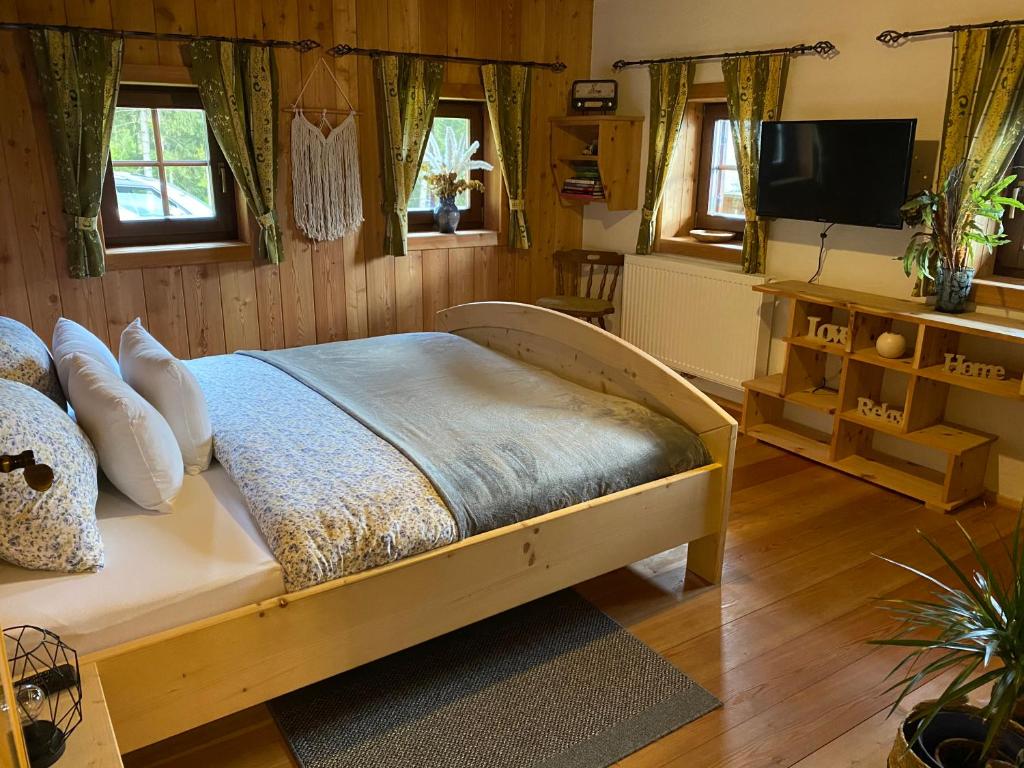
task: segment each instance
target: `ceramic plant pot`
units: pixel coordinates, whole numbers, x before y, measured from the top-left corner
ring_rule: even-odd
[[[454,234],[457,230],[460,217],[460,211],[455,201],[454,197],[443,197],[434,211],[435,222],[440,233],[449,234]]]
[[[936,310],[948,313],[964,313],[968,300],[975,271],[973,267],[967,267],[955,272],[949,272],[939,268],[936,280]]]

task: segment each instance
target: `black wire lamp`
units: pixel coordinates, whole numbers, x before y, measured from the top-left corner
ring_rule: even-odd
[[[47,768],[57,762],[64,753],[67,740],[82,721],[82,695],[77,653],[51,631],[30,625],[23,625],[4,629],[4,641],[14,689],[14,701],[8,706],[15,706],[21,723],[31,768]]]

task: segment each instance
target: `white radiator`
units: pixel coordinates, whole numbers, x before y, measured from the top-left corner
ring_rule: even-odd
[[[766,295],[752,290],[752,286],[768,282],[764,276],[742,274],[738,266],[712,263],[704,260],[664,255],[626,255],[622,301],[622,334],[624,339],[659,359],[673,369],[733,388],[739,388],[742,382],[765,374],[771,333],[770,316],[771,299]]]

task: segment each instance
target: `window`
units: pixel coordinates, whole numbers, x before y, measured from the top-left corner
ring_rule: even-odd
[[[699,165],[694,216],[695,228],[724,230],[742,232],[745,216],[732,136],[726,104],[722,103],[709,103],[704,105],[701,131]]]
[[[1004,223],[1005,233],[1011,241],[995,250],[995,257],[994,270],[995,274],[1009,277],[1024,278],[1024,212],[1009,209],[1004,217]],[[1024,186],[1024,144],[1022,144],[1015,155],[1006,174],[1018,175],[1018,179],[1014,187],[1010,187],[1019,199],[1021,195],[1020,187]]]
[[[234,180],[207,124],[198,93],[195,88],[127,85],[120,88],[110,143],[110,156],[101,205],[104,235],[108,246],[157,245],[238,240],[238,227]]]
[[[665,177],[665,187],[657,223],[657,239],[654,246],[657,251],[738,264],[742,262],[742,235],[745,217],[726,100],[725,84],[721,82],[694,83],[689,93],[678,140]],[[693,229],[721,230],[736,233],[730,241],[710,243],[699,241],[690,234]]]
[[[431,132],[440,139],[447,128],[454,130],[457,136],[464,136],[468,142],[479,141],[482,147],[473,158],[487,160],[483,155],[484,103],[473,101],[440,100]],[[431,193],[421,176],[415,185],[409,204],[409,225],[411,231],[431,231],[434,226],[433,211],[438,203],[436,196]],[[455,199],[461,211],[459,229],[481,229],[484,225],[482,193],[466,191]],[[477,170],[470,175],[474,179],[484,182],[483,171]]]

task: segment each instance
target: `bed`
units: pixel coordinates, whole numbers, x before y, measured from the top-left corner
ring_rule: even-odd
[[[17,604],[61,606],[42,618],[87,653],[83,662],[97,664],[121,750],[130,751],[679,544],[690,542],[688,568],[711,583],[720,577],[736,423],[682,378],[631,346],[597,328],[544,309],[507,303],[478,303],[439,312],[439,327],[453,336],[394,340],[395,354],[417,359],[413,370],[427,369],[437,349],[477,347],[531,364],[591,390],[624,398],[689,427],[700,436],[703,465],[646,480],[618,466],[583,500],[563,506],[541,498],[534,516],[477,518],[482,499],[491,492],[479,477],[438,479],[429,458],[408,447],[409,435],[429,443],[431,424],[418,422],[416,408],[387,428],[407,433],[398,463],[385,455],[390,444],[353,443],[354,454],[372,459],[352,467],[332,464],[331,446],[302,445],[319,474],[275,476],[277,451],[255,453],[245,444],[263,404],[255,397],[268,363],[291,366],[289,375],[323,396],[307,402],[281,378],[269,382],[279,401],[291,404],[293,421],[326,422],[322,432],[352,441],[364,439],[328,406],[337,375],[316,376],[319,358],[365,348],[354,344],[233,360],[220,385],[196,364],[204,388],[247,382],[253,407],[219,466],[187,480],[182,502],[171,515],[140,514],[115,493],[105,493],[98,514],[109,553],[152,544],[162,555],[159,563],[138,554],[109,556],[107,569],[88,578],[104,581],[99,598],[67,611],[75,577],[15,578],[0,570],[0,600],[5,618]],[[262,508],[262,499],[295,493],[289,505],[337,491],[332,482],[351,471],[372,509],[392,505],[388,481],[406,485],[398,495],[416,513],[382,534],[373,519],[354,521],[371,532],[368,547],[326,541],[320,528],[336,526],[313,504],[300,525]],[[374,379],[359,378],[362,366],[348,362],[332,371],[352,370],[352,389],[337,398],[359,422],[388,395],[358,396]],[[479,395],[500,411],[501,394],[493,388]],[[282,453],[280,464],[295,468],[303,456]],[[106,588],[129,576],[134,580],[131,590]],[[519,506],[530,509],[532,479]],[[452,445],[472,441],[479,424]],[[410,477],[394,481],[405,459]],[[231,430],[223,429],[216,440],[232,443]],[[623,421],[641,417],[631,412],[613,415]],[[271,430],[260,439],[283,444]],[[459,399],[476,395],[468,390],[456,393]],[[385,409],[402,411],[400,400]]]

